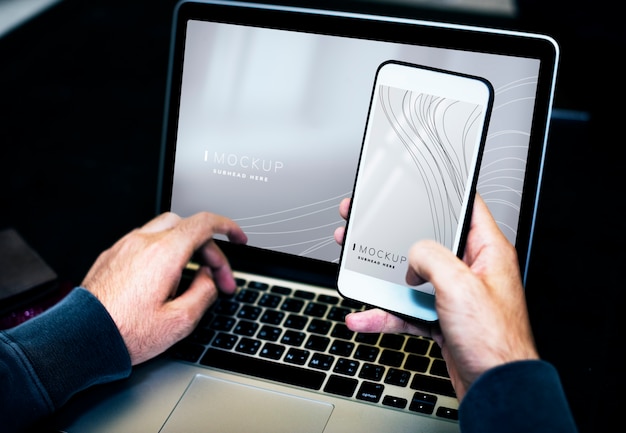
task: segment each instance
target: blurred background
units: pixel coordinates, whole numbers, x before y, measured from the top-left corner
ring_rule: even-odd
[[[56,301],[67,290],[80,282],[97,255],[124,234],[155,216],[156,191],[173,0],[120,2],[96,0],[0,0],[0,230],[13,227],[58,276],[56,289],[34,303],[3,310],[0,325],[10,327]],[[558,367],[581,433],[602,431],[616,424],[623,404],[624,375],[618,351],[624,339],[621,333],[625,288],[623,272],[626,219],[622,211],[626,178],[621,105],[625,95],[620,60],[626,51],[626,34],[614,4],[607,1],[469,0],[409,0],[295,1],[277,0],[281,3],[390,14],[398,16],[548,33],[559,42],[562,52],[531,266],[526,289],[534,331],[541,355]]]

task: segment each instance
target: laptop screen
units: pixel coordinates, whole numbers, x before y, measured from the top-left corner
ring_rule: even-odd
[[[506,236],[516,245],[523,267],[530,245],[557,54],[555,43],[545,38],[400,19],[289,8],[267,9],[260,5],[220,3],[209,5],[183,4],[173,31],[186,35],[173,48],[163,161],[161,208],[186,216],[202,210],[225,215],[239,223],[250,239],[244,255],[251,254],[249,261],[257,263],[267,258],[272,263],[302,262],[308,270],[318,266],[331,274],[341,252],[333,237],[334,228],[344,224],[337,211],[340,200],[351,196],[376,70],[382,63],[392,59],[487,78],[496,92],[477,188]]]

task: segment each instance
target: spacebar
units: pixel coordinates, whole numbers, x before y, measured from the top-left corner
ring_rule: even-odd
[[[324,373],[293,366],[277,363],[257,358],[246,356],[231,352],[209,348],[200,362],[203,365],[244,374],[274,381],[316,390],[320,389],[326,376]]]

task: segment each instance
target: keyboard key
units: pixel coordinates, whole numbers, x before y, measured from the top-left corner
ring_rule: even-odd
[[[320,302],[333,305],[337,305],[339,302],[339,298],[335,296],[325,295],[326,294],[322,294],[320,295],[319,295],[317,300]]]
[[[315,293],[308,291],[300,290],[296,290],[294,294],[294,297],[300,298],[302,299],[311,300],[315,298]]]
[[[285,326],[289,328],[301,330],[305,328],[307,321],[308,323],[308,318],[306,317],[293,314],[290,314],[287,318],[284,323]]]
[[[331,334],[332,337],[339,338],[347,340],[351,339],[355,333],[355,332],[350,330],[346,325],[341,323],[336,323]]]
[[[363,360],[370,362],[374,362],[380,350],[380,349],[374,346],[365,345],[363,344],[358,345],[354,356],[356,359]]]
[[[348,341],[338,340],[334,340],[329,350],[330,353],[335,355],[347,357],[350,356],[354,348],[354,343]]]
[[[283,301],[283,303],[280,308],[284,311],[295,313],[299,313],[302,309],[304,306],[305,302],[299,299],[294,299],[288,298]]]
[[[200,362],[204,365],[221,369],[235,372],[287,384],[317,390],[321,389],[323,383],[326,377],[326,373],[320,371],[289,365],[277,363],[263,359],[248,356],[236,353],[210,348]]]
[[[411,389],[420,390],[437,394],[445,395],[451,397],[456,397],[455,393],[450,380],[446,379],[428,376],[417,373],[416,372],[410,386]]]
[[[313,319],[307,328],[308,332],[324,335],[328,334],[332,323],[327,321],[318,319]]]
[[[251,305],[244,305],[237,314],[237,317],[241,319],[245,319],[253,321],[257,320],[263,310],[259,307]]]
[[[331,375],[325,387],[324,386],[324,391],[333,394],[349,397],[353,395],[358,383],[357,379],[343,377],[335,375]]]
[[[283,295],[289,295],[292,291],[292,289],[286,287],[280,286],[273,286],[270,290],[271,292],[276,293]]]
[[[281,341],[283,344],[287,344],[293,346],[300,346],[303,342],[305,338],[306,335],[304,333],[300,332],[293,331],[287,330],[284,335]]]
[[[331,368],[332,364],[334,361],[334,357],[329,355],[318,353],[314,353],[308,366],[314,368],[327,371]]]
[[[363,382],[356,395],[356,399],[367,401],[372,403],[376,403],[381,399],[384,388],[384,385],[370,382]]]
[[[285,350],[285,347],[280,345],[270,343],[266,343],[260,353],[260,357],[268,358],[276,360],[280,359]]]
[[[265,325],[262,326],[257,335],[257,337],[264,340],[273,341],[277,341],[282,333],[281,329],[273,326]]]
[[[438,344],[433,343],[431,346],[429,354],[431,357],[436,358],[443,359],[443,357],[441,351],[441,350]]]
[[[262,343],[258,340],[254,340],[249,338],[242,338],[237,345],[235,350],[238,352],[245,353],[249,355],[254,355],[258,350]]]
[[[213,329],[219,331],[230,331],[235,324],[236,323],[236,319],[230,317],[220,316],[216,316],[210,326],[212,330]]]
[[[408,402],[406,399],[389,395],[388,395],[383,398],[382,404],[388,406],[396,408],[403,409],[407,406]]]
[[[372,345],[376,345],[381,334],[375,333],[357,333],[357,336],[355,337],[355,341],[361,343],[363,343]]]
[[[401,366],[404,359],[404,353],[398,351],[386,349],[383,350],[379,359],[379,363],[385,365],[390,366],[397,367]]]
[[[385,348],[400,350],[404,344],[405,338],[404,336],[395,334],[385,334],[381,337],[379,345]]]
[[[411,377],[411,373],[405,370],[396,369],[394,368],[390,368],[385,379],[385,383],[386,383],[402,387],[406,387],[408,384]]]
[[[277,308],[280,303],[282,299],[280,296],[276,295],[268,294],[264,294],[259,301],[258,304],[259,305],[263,307],[270,308],[274,309]]]
[[[364,308],[364,304],[363,304],[359,302],[347,299],[342,299],[341,304],[341,306],[354,310],[360,310]]]
[[[436,375],[444,377],[449,377],[449,375],[445,361],[438,359],[434,359],[430,369],[430,373]]]
[[[246,289],[242,289],[237,295],[235,299],[240,302],[251,304],[255,302],[259,296],[259,292],[254,290]]]
[[[224,349],[232,349],[235,345],[239,337],[233,335],[219,332],[213,341],[213,346],[218,347]]]
[[[416,354],[426,355],[428,351],[431,344],[431,341],[425,339],[419,338],[414,338],[410,337],[407,341],[405,345],[405,351]]]
[[[292,364],[303,365],[305,364],[310,354],[310,352],[306,350],[296,349],[294,348],[290,348],[284,358],[284,361]]]
[[[284,317],[285,317],[285,313],[278,311],[269,310],[264,312],[260,319],[261,322],[264,323],[275,325],[279,325]]]
[[[385,371],[385,367],[375,364],[365,363],[361,369],[359,376],[361,378],[373,381],[379,381],[383,378]]]
[[[242,335],[250,337],[254,335],[259,326],[259,324],[255,322],[245,321],[247,320],[240,320],[233,331],[235,334]]]
[[[249,288],[256,290],[264,291],[268,290],[269,286],[268,284],[256,281],[250,281],[247,286]]]
[[[231,301],[227,300],[219,300],[214,310],[216,314],[232,316],[236,313],[240,305],[238,302]]]
[[[336,306],[331,308],[328,314],[327,318],[334,321],[343,322],[345,321],[345,316],[351,312],[352,311],[346,308],[336,307]]]
[[[360,362],[345,358],[339,358],[337,362],[333,371],[336,373],[340,373],[345,375],[354,376],[359,368]]]
[[[326,337],[315,335],[310,335],[305,345],[305,348],[316,351],[320,352],[324,352],[330,343],[330,339]]]
[[[423,393],[415,393],[413,397],[410,405],[409,410],[421,413],[428,414],[432,414],[437,400],[437,396]]]
[[[458,421],[458,410],[441,406],[437,409],[436,415],[440,417],[452,420],[454,420]]]
[[[317,317],[323,317],[328,309],[327,305],[311,302],[307,304],[307,305],[304,312],[305,315]]]
[[[408,356],[404,366],[404,368],[413,371],[422,372],[426,372],[430,363],[430,358],[423,356],[411,354]]]

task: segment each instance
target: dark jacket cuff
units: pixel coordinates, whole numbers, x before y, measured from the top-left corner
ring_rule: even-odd
[[[47,399],[55,410],[65,403],[72,395],[93,385],[109,382],[130,376],[131,368],[130,357],[122,337],[108,312],[95,296],[83,288],[76,288],[60,302],[42,314],[13,329],[6,331],[6,335],[14,342],[14,346],[22,352],[21,357],[31,363],[27,367],[34,373],[32,380],[36,386],[48,393]]]
[[[571,433],[577,430],[556,369],[548,362],[537,360],[530,360],[510,363],[489,370],[479,377],[470,388],[461,403],[459,410],[460,429],[465,433],[478,432],[484,433],[496,432]]]

